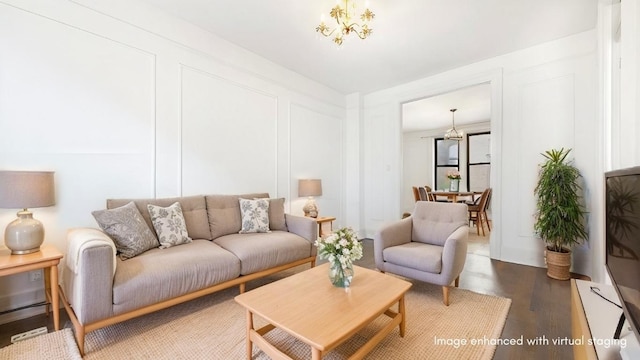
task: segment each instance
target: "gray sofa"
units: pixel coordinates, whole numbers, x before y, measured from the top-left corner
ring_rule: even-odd
[[[150,229],[154,229],[147,210],[147,203],[165,207],[176,202],[180,203],[189,236],[192,242],[164,249],[154,248],[127,260],[122,260],[116,256],[116,249],[112,239],[100,230],[87,228],[71,229],[68,234],[68,249],[63,268],[61,291],[63,303],[72,321],[80,350],[84,355],[84,337],[88,332],[237,285],[243,293],[246,282],[289,268],[306,263],[315,266],[316,252],[317,224],[315,219],[284,214],[284,199],[271,199],[269,208],[270,232],[239,234],[241,227],[240,198],[269,198],[267,193],[258,194],[193,196],[168,199],[133,200]],[[116,208],[129,203],[131,199],[107,200],[107,209]]]

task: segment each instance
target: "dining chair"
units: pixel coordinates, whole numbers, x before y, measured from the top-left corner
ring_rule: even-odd
[[[420,201],[429,201],[427,192],[426,188],[421,186],[421,187],[418,188],[419,192]]]
[[[480,229],[482,229],[482,236],[485,236],[484,224],[486,224],[489,231],[491,231],[491,228],[486,211],[488,207],[491,198],[492,190],[491,188],[487,188],[482,193],[477,204],[467,204],[468,207],[469,219],[470,222],[475,223],[478,235],[480,235]]]
[[[420,201],[420,196],[418,188],[416,186],[412,186],[413,195],[414,199],[415,202]]]

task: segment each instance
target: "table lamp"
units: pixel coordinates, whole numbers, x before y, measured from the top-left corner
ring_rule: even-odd
[[[39,251],[44,239],[44,229],[42,223],[34,218],[28,208],[53,206],[55,202],[53,172],[19,171],[0,171],[0,208],[13,209],[23,209],[17,212],[17,218],[6,227],[4,235],[5,246],[10,249],[12,254],[26,254]]]
[[[308,217],[317,218],[318,214],[318,210],[317,206],[313,197],[322,195],[322,188],[320,179],[300,179],[298,186],[298,195],[301,197],[308,197],[307,201],[303,207],[304,215]]]

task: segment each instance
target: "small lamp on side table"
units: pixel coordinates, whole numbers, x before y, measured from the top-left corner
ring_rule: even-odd
[[[39,251],[40,247],[44,240],[44,229],[41,222],[33,218],[33,214],[27,209],[35,207],[47,207],[55,204],[53,172],[21,171],[0,171],[0,208],[13,209],[23,209],[17,213],[18,218],[7,225],[4,235],[5,239],[5,245],[10,249],[12,254],[26,254]]]
[[[308,217],[317,218],[318,214],[318,210],[317,206],[313,197],[322,195],[322,188],[320,179],[300,179],[298,186],[298,195],[301,197],[308,197],[307,201],[303,208],[304,215]]]

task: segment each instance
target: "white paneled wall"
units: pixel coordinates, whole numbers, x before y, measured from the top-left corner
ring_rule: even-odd
[[[403,167],[403,150],[412,151],[422,148],[417,139],[409,138],[404,148],[396,141],[401,138],[399,106],[404,102],[431,96],[482,83],[490,83],[492,88],[490,131],[492,135],[492,154],[491,183],[494,190],[492,201],[493,230],[491,234],[491,257],[506,261],[539,266],[543,266],[543,242],[533,236],[532,229],[535,211],[533,190],[535,186],[537,166],[544,160],[539,153],[553,147],[574,148],[572,154],[585,179],[585,197],[588,204],[596,208],[603,205],[597,194],[601,173],[601,152],[596,112],[596,31],[590,31],[470,65],[365,96],[365,171],[363,175],[365,208],[363,220],[368,236],[373,236],[382,223],[398,219],[405,205],[408,194],[403,193],[405,171],[395,171]],[[596,235],[583,246],[574,249],[574,271],[584,274],[599,276],[592,272],[593,253],[602,239]],[[590,231],[597,235],[599,223],[594,221],[590,223]],[[412,181],[420,175],[408,174]]]
[[[509,236],[509,241],[503,241],[502,258],[514,262],[543,266],[543,247],[533,231],[535,200],[533,193],[537,180],[538,165],[545,161],[541,153],[552,148],[572,148],[570,156],[585,178],[586,202],[596,207],[601,206],[601,201],[595,197],[594,189],[599,186],[597,137],[599,133],[595,125],[596,114],[594,77],[595,55],[587,53],[567,57],[517,71],[505,79],[504,93],[505,101],[504,116],[514,120],[504,123],[504,134],[517,134],[517,136],[503,139],[504,149],[514,149],[503,157],[503,164],[514,170],[515,180],[503,187],[503,196],[510,198],[518,197],[518,201],[510,204],[502,203],[510,209],[503,214],[503,236]],[[591,275],[591,259],[588,241],[584,246],[574,248],[574,271]],[[591,241],[601,242],[600,237],[594,237]],[[502,181],[508,181],[505,173]]]
[[[343,95],[250,53],[180,20],[168,17],[139,2],[68,1],[64,0],[34,1],[0,0],[0,170],[55,170],[57,203],[55,207],[34,209],[35,217],[43,221],[46,231],[46,241],[66,252],[66,229],[80,226],[97,226],[90,212],[104,207],[106,198],[142,198],[214,193],[268,192],[273,196],[285,197],[287,210],[298,210],[297,179],[313,175],[322,178],[326,195],[319,199],[321,209],[343,221],[345,193],[342,188],[343,140],[346,101]],[[43,297],[39,283],[30,283],[26,274],[0,278],[0,311],[40,301]],[[42,308],[1,315],[0,323],[42,312]],[[15,217],[15,210],[0,209],[0,229]]]
[[[302,208],[306,202],[306,198],[298,198],[297,186],[299,178],[316,179],[321,179],[323,195],[315,198],[319,211],[319,216],[333,216],[337,218],[335,226],[339,226],[345,222],[341,215],[342,167],[342,131],[335,131],[340,129],[341,119],[318,112],[298,104],[292,104],[290,110],[291,149],[297,149],[291,153],[292,192],[288,195],[290,199],[299,199],[292,201],[291,213],[301,215],[303,214]]]
[[[249,193],[258,190],[276,194],[277,136],[277,96],[199,71],[183,67],[182,76],[182,115],[181,119],[182,129],[181,136],[182,194],[197,194],[210,193],[219,189],[236,193]]]

